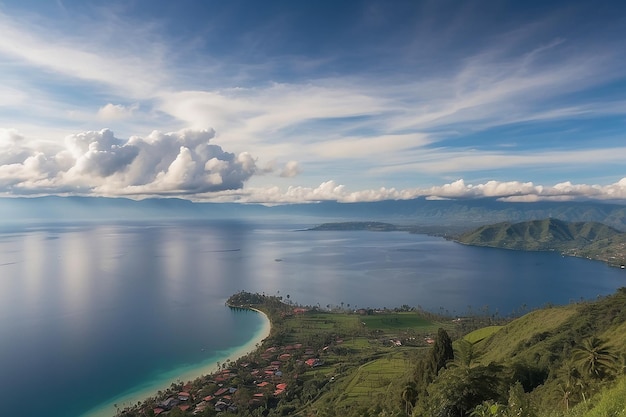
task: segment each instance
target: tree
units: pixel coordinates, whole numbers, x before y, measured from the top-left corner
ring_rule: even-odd
[[[485,401],[481,404],[477,405],[474,409],[470,414],[470,417],[505,417],[506,415],[505,407],[499,403],[495,403],[492,401]]]
[[[452,344],[452,341],[447,333],[443,328],[439,328],[437,336],[435,339],[431,353],[431,362],[435,371],[435,375],[443,368],[445,367],[448,362],[454,359],[454,352]]]
[[[583,373],[590,376],[595,379],[602,379],[615,369],[617,358],[612,348],[606,344],[606,342],[595,336],[584,340],[579,346],[574,348],[572,357],[578,365]]]
[[[468,370],[472,367],[476,365],[475,360],[477,359],[477,355],[474,349],[474,345],[470,342],[464,339],[462,339],[456,342],[456,348],[454,348],[454,360],[450,362],[445,366],[450,367],[457,367]]]
[[[477,366],[468,370],[457,368],[445,369],[439,375],[428,387],[427,391],[428,395],[421,398],[416,407],[418,413],[413,415],[436,417],[455,417],[467,415],[479,405],[486,401],[501,403],[506,402],[506,388],[500,376],[503,370],[502,366],[491,364],[487,366]]]
[[[414,380],[416,384],[417,398],[422,397],[426,395],[426,390],[428,386],[437,376],[441,369],[445,367],[446,363],[454,359],[453,349],[451,340],[447,333],[444,329],[440,328],[431,349],[426,357],[418,361],[414,369]]]
[[[561,400],[566,411],[569,411],[570,404],[573,393],[573,388],[569,382],[570,381],[566,381],[557,385],[557,393]]]
[[[416,386],[414,382],[408,382],[404,387],[401,393],[401,397],[405,407],[405,412],[408,417],[411,413],[412,409],[417,399],[417,390]]]
[[[619,357],[618,370],[619,373],[625,375],[626,375],[626,352],[622,352]]]
[[[522,384],[520,382],[516,382],[515,384],[511,386],[509,390],[508,407],[509,412],[508,414],[512,417],[535,417],[536,414],[527,395],[524,391]]]

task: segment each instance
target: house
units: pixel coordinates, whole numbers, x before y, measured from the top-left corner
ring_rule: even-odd
[[[221,400],[215,403],[215,411],[221,412],[225,410],[229,405],[229,404]]]
[[[313,367],[319,366],[322,364],[319,359],[315,358],[312,358],[305,361],[305,362],[308,366]]]
[[[192,414],[196,415],[202,413],[206,409],[208,405],[207,402],[203,401],[199,403],[198,403],[195,408]]]
[[[183,401],[188,401],[191,396],[188,392],[183,391],[178,393],[178,400]]]
[[[174,407],[179,404],[180,401],[177,399],[172,397],[168,397],[167,399],[158,404],[159,408],[163,408],[165,410],[170,410]]]

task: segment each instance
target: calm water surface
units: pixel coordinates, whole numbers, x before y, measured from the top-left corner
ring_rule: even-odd
[[[626,283],[626,273],[598,262],[562,257],[555,253],[518,252],[465,246],[433,237],[397,232],[309,232],[300,230],[312,224],[271,224],[256,222],[206,222],[153,225],[126,225],[24,228],[0,233],[0,390],[5,408],[21,410],[16,415],[79,416],[90,409],[165,373],[183,367],[226,358],[233,349],[246,344],[263,324],[263,318],[253,313],[232,312],[223,305],[229,294],[242,290],[289,296],[291,300],[310,305],[350,305],[354,307],[394,307],[404,304],[457,314],[486,309],[504,315],[525,306],[531,308],[550,303],[561,304],[608,294]]]

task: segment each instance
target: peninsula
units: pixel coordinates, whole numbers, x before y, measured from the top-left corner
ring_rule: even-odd
[[[445,318],[405,306],[391,310],[298,306],[277,296],[239,292],[228,299],[229,308],[253,308],[265,312],[272,321],[272,332],[251,354],[220,365],[217,372],[186,383],[175,383],[157,396],[118,412],[123,416],[247,416],[252,417],[297,416],[358,417],[365,416],[460,416],[479,415],[551,417],[621,415],[626,404],[626,375],[624,370],[626,322],[626,288],[621,288],[613,295],[593,301],[540,309],[514,319],[496,319],[490,316]]]
[[[517,223],[503,222],[462,231],[457,227],[398,225],[376,222],[355,222],[325,223],[310,229],[312,231],[398,231],[439,236],[467,245],[531,251],[556,251],[566,256],[573,256],[602,261],[614,267],[623,267],[626,263],[626,233],[598,222],[568,222],[552,218]]]
[[[372,402],[368,390],[380,391],[376,396],[376,401],[389,402],[389,408],[400,408],[396,397],[385,399],[384,387],[391,384],[399,391],[407,364],[412,362],[415,352],[430,349],[439,328],[443,328],[456,337],[472,328],[483,327],[493,321],[487,317],[455,321],[428,312],[404,306],[393,310],[334,306],[299,306],[282,297],[241,291],[231,296],[226,303],[229,308],[259,310],[271,320],[271,333],[254,351],[235,360],[218,364],[217,372],[197,378],[193,381],[173,383],[169,388],[136,405],[120,410],[122,416],[154,416],[158,415],[181,416],[195,415],[208,416],[222,415],[261,416],[306,415],[325,402],[320,399],[336,390],[338,383],[357,372],[360,380],[354,388],[354,400]]]

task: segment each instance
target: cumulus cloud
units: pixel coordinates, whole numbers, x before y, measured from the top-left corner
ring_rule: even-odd
[[[252,203],[282,204],[325,201],[354,202],[367,202],[387,200],[404,200],[422,197],[431,200],[467,199],[488,197],[510,202],[560,201],[577,200],[626,200],[626,177],[615,183],[607,185],[593,185],[562,183],[550,186],[536,185],[530,182],[508,181],[510,182],[490,181],[475,185],[467,183],[462,179],[446,184],[429,188],[399,189],[382,187],[378,189],[351,191],[344,185],[339,184],[332,180],[323,182],[318,187],[290,186],[285,191],[276,186],[265,188],[251,188],[243,190],[228,191],[207,195],[197,195],[198,200],[227,201],[236,201]]]
[[[568,182],[555,184],[551,186],[537,185],[530,182],[509,181],[505,182],[492,180],[482,184],[466,184],[463,179],[447,184],[423,190],[416,190],[417,194],[435,198],[475,198],[488,197],[497,198],[503,201],[529,202],[540,201],[561,201],[579,199],[618,200],[626,200],[626,177],[617,182],[607,185],[591,185],[581,184],[575,185]]]
[[[287,178],[293,178],[301,172],[299,162],[292,160],[281,166],[273,160],[263,168],[257,167],[256,159],[248,152],[232,153],[213,143],[216,133],[212,130],[184,130],[167,133],[155,131],[144,137],[134,136],[127,139],[117,138],[111,130],[89,131],[67,136],[63,144],[30,141],[15,130],[0,129],[0,193],[14,195],[39,194],[76,194],[100,196],[125,196],[136,198],[151,196],[175,195],[201,201],[234,201],[273,204],[327,201],[351,202],[410,199],[420,197],[431,199],[464,199],[489,197],[511,202],[583,200],[626,200],[626,177],[607,185],[576,184],[568,181],[550,185],[535,184],[531,182],[494,180],[473,184],[461,179],[439,186],[405,189],[383,188],[352,191],[331,179],[313,187],[293,185],[285,189],[275,186],[264,188],[244,188],[245,183],[254,175],[268,173]]]
[[[210,142],[216,134],[213,130],[192,131],[186,130],[171,133],[153,132],[146,137],[133,136],[127,140],[116,138],[112,131],[106,130],[83,132],[66,137],[64,146],[42,148],[33,144],[26,144],[24,139],[15,132],[0,131],[0,190],[6,193],[19,194],[76,193],[95,195],[126,195],[133,196],[156,195],[182,195],[238,189],[256,172],[255,159],[248,153],[233,154]]]
[[[131,117],[135,111],[139,108],[138,104],[134,104],[130,106],[126,106],[119,104],[115,104],[109,103],[99,109],[97,113],[98,118],[102,120],[108,121],[125,119]]]
[[[294,177],[301,173],[301,170],[297,161],[289,161],[284,167],[280,174],[281,177],[284,177],[289,178]]]

